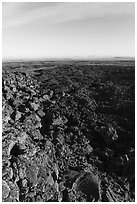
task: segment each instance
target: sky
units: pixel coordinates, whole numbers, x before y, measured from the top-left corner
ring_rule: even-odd
[[[31,58],[35,59],[40,58],[73,58],[77,57],[81,58],[94,57],[135,57],[135,3],[131,2],[109,2],[105,3],[95,2],[74,2],[49,2],[4,2],[2,5],[2,55],[3,59],[20,59]]]

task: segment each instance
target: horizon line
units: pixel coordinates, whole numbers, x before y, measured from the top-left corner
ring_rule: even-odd
[[[2,58],[2,62],[7,61],[31,61],[31,60],[35,61],[39,61],[54,60],[96,60],[111,59],[124,59],[122,60],[126,59],[124,60],[128,59],[135,60],[135,56],[98,56],[100,57],[95,56],[87,57],[89,56],[85,57],[82,57],[77,56],[73,57],[37,57],[39,58],[33,57],[22,57],[24,58],[18,57],[19,58],[11,57],[6,57],[8,58],[4,57]]]

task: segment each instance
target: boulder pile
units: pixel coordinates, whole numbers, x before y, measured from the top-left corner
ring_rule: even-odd
[[[7,202],[62,202],[66,201],[71,202],[82,202],[86,201],[91,202],[115,202],[134,201],[134,173],[132,172],[134,168],[134,148],[129,149],[123,153],[117,153],[120,139],[116,124],[103,120],[96,110],[98,105],[92,94],[88,94],[86,88],[83,87],[77,90],[76,85],[56,90],[54,88],[55,80],[52,87],[50,83],[44,88],[41,87],[41,82],[32,75],[28,73],[15,71],[7,71],[3,70],[2,105],[2,120],[3,124],[2,147],[2,201]]]

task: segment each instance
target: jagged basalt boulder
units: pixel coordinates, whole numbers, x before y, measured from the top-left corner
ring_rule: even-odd
[[[80,191],[88,196],[88,198],[93,200],[97,202],[98,201],[100,200],[100,194],[101,196],[100,187],[100,181],[98,176],[93,174],[94,173],[83,173],[76,181],[73,185],[73,189],[76,191]]]
[[[103,125],[96,127],[96,129],[102,137],[104,141],[107,145],[111,145],[113,143],[118,139],[118,135],[116,130],[113,126],[109,124],[104,124],[106,125]]]

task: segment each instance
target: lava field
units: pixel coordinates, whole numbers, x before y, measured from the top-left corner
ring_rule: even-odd
[[[3,62],[2,79],[2,201],[7,202],[135,202],[135,61],[112,61],[108,62],[102,61],[33,61],[29,62],[25,61],[23,62]]]

